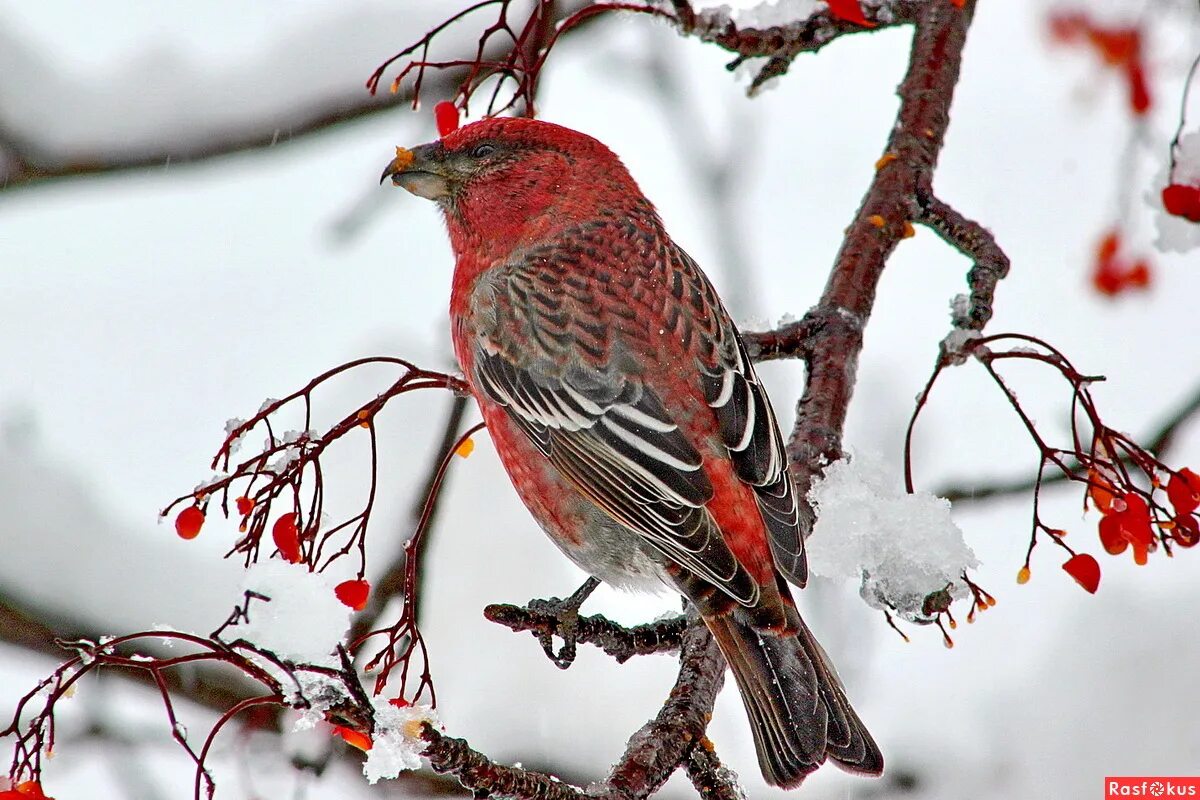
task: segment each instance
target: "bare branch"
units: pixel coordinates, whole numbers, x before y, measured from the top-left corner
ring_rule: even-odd
[[[634,656],[677,651],[685,628],[685,619],[681,617],[626,628],[600,615],[578,617],[572,635],[576,642],[595,645],[611,656],[619,663],[623,663]],[[486,606],[484,613],[487,619],[507,627],[516,632],[529,631],[539,637],[563,636],[560,617],[556,614],[502,603]]]
[[[745,800],[745,795],[738,782],[737,775],[722,763],[716,755],[712,742],[706,736],[692,748],[684,765],[685,770],[702,800]]]
[[[621,760],[615,765],[606,782],[612,796],[639,800],[653,794],[688,757],[691,752],[704,737],[716,698],[724,680],[726,662],[703,621],[691,610],[688,616],[688,625],[682,637],[679,675],[666,702],[658,714],[631,737]]]
[[[807,383],[788,446],[792,471],[800,497],[804,497],[825,464],[841,457],[842,434],[863,341],[862,332],[874,304],[876,288],[890,254],[909,230],[909,220],[917,211],[916,199],[919,187],[932,184],[932,176],[950,119],[949,112],[959,74],[962,51],[975,4],[970,0],[961,9],[948,2],[921,3],[908,70],[899,92],[901,103],[897,119],[871,185],[849,229],[821,300],[802,323],[811,330]],[[805,504],[807,523],[811,528],[813,511]]]
[[[995,291],[998,283],[1009,271],[1010,261],[988,230],[978,223],[968,219],[951,207],[934,196],[931,190],[923,189],[916,197],[922,212],[917,221],[935,231],[948,244],[972,258],[975,264],[968,274],[969,304],[963,309],[954,308],[954,325],[960,329],[981,331],[992,317]]]
[[[364,95],[333,101],[320,108],[299,112],[293,120],[270,120],[256,121],[241,129],[228,130],[205,141],[163,142],[156,148],[136,151],[89,152],[85,157],[67,153],[51,152],[32,139],[19,134],[0,120],[0,192],[10,192],[52,182],[61,179],[160,170],[168,163],[173,167],[197,164],[225,156],[283,146],[312,135],[403,106],[411,99],[403,96],[372,97]]]
[[[930,4],[919,0],[895,0],[861,8],[872,27],[866,27],[835,17],[827,10],[820,11],[806,18],[783,25],[760,29],[740,28],[729,19],[727,12],[713,9],[697,13],[686,0],[673,0],[678,29],[683,33],[717,45],[739,56],[727,66],[733,70],[749,57],[767,57],[768,61],[753,80],[748,92],[752,97],[768,81],[786,73],[794,59],[801,53],[815,52],[841,36],[914,23],[923,7]]]
[[[497,796],[524,798],[531,800],[584,800],[591,796],[577,788],[546,774],[520,768],[500,765],[469,746],[465,740],[446,736],[426,723],[422,731],[422,737],[428,744],[422,755],[427,759],[435,772],[451,774],[477,797]]]

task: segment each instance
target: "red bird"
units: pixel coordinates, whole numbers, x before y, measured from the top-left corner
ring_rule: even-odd
[[[828,758],[852,773],[881,774],[881,752],[850,705],[825,653],[797,613],[787,582],[803,587],[808,575],[796,500],[778,425],[735,325],[703,272],[666,232],[658,215],[615,154],[588,135],[542,121],[510,118],[479,121],[410,151],[400,149],[382,176],[414,194],[437,202],[444,214],[456,260],[450,307],[455,352],[499,454],[520,497],[555,544],[582,569],[612,585],[631,588],[669,585],[697,606],[731,668],[749,716],[762,773],[770,784],[793,788]]]

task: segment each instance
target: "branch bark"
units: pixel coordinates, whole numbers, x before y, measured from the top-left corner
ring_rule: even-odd
[[[848,230],[819,304],[786,333],[772,332],[756,338],[755,345],[777,357],[782,351],[780,337],[791,342],[797,355],[804,355],[809,375],[788,446],[792,472],[800,497],[804,498],[826,463],[842,457],[842,435],[856,377],[858,357],[863,345],[863,331],[874,304],[877,287],[889,256],[908,232],[912,220],[922,218],[919,200],[923,189],[930,186],[950,119],[950,108],[959,75],[962,53],[974,8],[974,0],[967,0],[961,9],[948,2],[924,2],[918,12],[908,70],[899,90],[901,102],[897,118],[872,182]],[[804,505],[804,515],[809,531],[815,519],[811,507]]]

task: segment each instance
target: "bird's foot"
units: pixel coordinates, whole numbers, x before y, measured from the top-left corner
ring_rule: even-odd
[[[532,612],[540,614],[555,621],[553,630],[547,629],[538,632],[537,637],[547,657],[558,667],[565,670],[572,664],[576,656],[577,634],[579,619],[579,608],[601,583],[598,579],[590,577],[582,586],[567,598],[532,599],[526,607]],[[562,647],[555,653],[553,638],[556,634],[563,642]]]

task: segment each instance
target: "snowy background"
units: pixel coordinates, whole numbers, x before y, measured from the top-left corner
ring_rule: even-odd
[[[393,353],[439,369],[450,365],[445,315],[451,260],[434,207],[376,182],[394,147],[433,139],[432,115],[398,110],[289,145],[210,163],[0,192],[0,594],[117,634],[160,624],[211,631],[237,598],[238,568],[219,559],[237,530],[212,518],[197,541],[184,542],[157,521],[158,509],[202,480],[225,425],[345,359]],[[1101,591],[1090,597],[1060,570],[1060,552],[1039,547],[1028,586],[1013,583],[1027,543],[1030,497],[961,505],[953,514],[982,563],[978,579],[1000,602],[945,649],[936,630],[911,630],[907,645],[858,599],[855,583],[819,584],[802,594],[807,613],[889,761],[889,777],[873,782],[822,769],[803,789],[808,798],[1101,797],[1103,775],[1191,775],[1200,769],[1200,637],[1194,636],[1200,554],[1190,551],[1137,568],[1129,557],[1105,557],[1075,490],[1046,492],[1043,513],[1102,563]],[[539,103],[544,118],[592,133],[621,155],[680,243],[704,264],[746,329],[803,313],[815,300],[892,122],[910,34],[905,29],[847,38],[799,61],[775,89],[752,101],[722,67],[729,56],[639,17],[609,20],[555,51]],[[1013,261],[991,329],[1036,333],[1068,353],[1081,370],[1109,376],[1095,392],[1107,421],[1134,434],[1150,431],[1197,387],[1196,255],[1156,255],[1152,290],[1111,302],[1091,292],[1087,276],[1094,242],[1116,216],[1118,162],[1130,125],[1120,85],[1088,56],[1046,46],[1043,5],[1028,1],[980,3],[936,183],[939,195],[992,230]],[[186,139],[358,92],[371,69],[445,12],[443,3],[312,0],[252,4],[231,0],[186,4],[0,0],[0,122],[50,149],[85,157],[89,149]],[[472,457],[456,463],[431,554],[426,623],[444,723],[493,758],[555,768],[579,783],[601,778],[630,733],[655,712],[674,676],[674,660],[657,656],[619,666],[588,648],[566,673],[550,665],[533,642],[483,621],[482,605],[569,593],[583,578],[544,539],[510,490],[485,436]],[[891,259],[868,332],[846,444],[897,469],[905,423],[949,324],[947,301],[962,289],[968,262],[921,229]],[[169,740],[158,701],[110,676],[85,682],[69,710],[44,786],[55,797],[190,797],[191,769]],[[917,432],[917,484],[927,489],[1031,474],[1037,454],[980,370],[967,366],[944,376]],[[693,129],[666,115],[639,64],[648,50],[664,54],[720,157],[736,159],[736,225],[755,273],[750,277],[724,269],[697,173],[678,143]],[[397,401],[380,422],[388,496],[371,531],[371,562],[381,569],[407,532],[409,507],[449,400],[433,394]],[[288,796],[296,779],[281,754],[247,748],[230,732],[215,763],[223,797]],[[724,692],[710,735],[756,798],[772,794],[760,781],[739,699]],[[6,712],[54,663],[22,650],[0,647],[0,710]],[[1064,431],[1067,390],[1030,372],[1016,385],[1049,431]],[[1169,58],[1160,67],[1153,131],[1162,154],[1175,124],[1184,67]],[[584,609],[638,622],[678,607],[672,598],[628,597],[602,589]],[[782,420],[802,385],[799,364],[763,366]],[[349,452],[329,487],[354,511],[362,453]],[[1167,460],[1179,466],[1200,464],[1200,425],[1190,425]],[[325,398],[331,415],[379,388],[352,380]],[[361,777],[349,770],[324,778],[340,797],[368,796]],[[1154,233],[1149,208],[1134,204],[1135,244],[1148,252]],[[122,734],[100,742],[81,736],[97,720]],[[337,235],[347,213],[366,217],[351,236]]]

